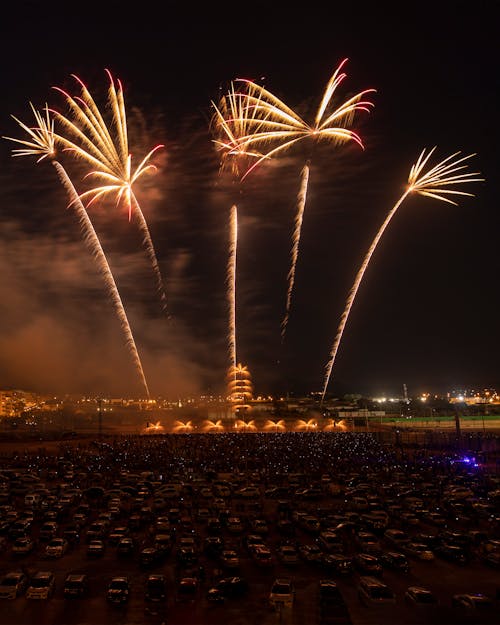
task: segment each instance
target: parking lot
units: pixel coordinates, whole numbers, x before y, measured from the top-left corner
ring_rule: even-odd
[[[0,493],[1,577],[11,571],[23,571],[30,581],[38,570],[54,572],[54,593],[47,599],[29,599],[25,588],[16,599],[1,599],[2,622],[8,625],[104,623],[194,625],[289,623],[295,625],[336,623],[340,625],[498,623],[500,576],[497,559],[500,552],[500,477],[473,457],[453,449],[406,454],[368,433],[356,432],[269,433],[126,436],[95,440],[73,441],[3,456],[0,467],[3,478]],[[359,585],[364,577],[377,577],[389,590],[387,603],[368,603]],[[88,576],[88,593],[82,597],[68,597],[63,591],[68,574]],[[111,603],[107,590],[112,577],[127,577],[130,590],[122,603]],[[147,601],[146,582],[151,574],[165,577],[165,600]],[[321,580],[332,580],[343,602],[326,608],[320,600]],[[415,605],[405,593],[415,585],[431,591],[436,603]],[[479,593],[486,594],[491,604],[482,608],[465,608],[457,595]],[[293,589],[291,596],[271,604],[270,593],[276,579],[288,581]],[[48,556],[47,547],[53,536],[69,541],[62,551]],[[390,553],[402,555],[399,565]],[[18,551],[17,544],[33,541]]]

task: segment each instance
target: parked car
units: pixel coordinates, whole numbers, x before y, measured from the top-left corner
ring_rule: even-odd
[[[254,562],[260,567],[268,568],[274,566],[274,559],[272,554],[270,550],[267,546],[263,545],[256,545],[252,551],[252,557]]]
[[[286,566],[295,566],[299,560],[297,548],[293,545],[287,544],[283,544],[277,548],[277,557],[280,562]]]
[[[352,557],[347,556],[343,554],[331,553],[322,553],[320,563],[322,569],[327,575],[334,574],[344,576],[352,574],[354,570],[354,565]]]
[[[240,565],[240,562],[238,554],[234,549],[222,549],[220,556],[220,564],[226,569],[238,569]]]
[[[394,591],[385,583],[378,578],[373,576],[362,576],[359,578],[358,589],[358,597],[363,604],[368,607],[384,604],[396,604],[396,597]]]
[[[39,537],[41,541],[48,541],[55,537],[57,533],[59,526],[57,522],[53,521],[48,521],[43,523],[40,529],[39,533]]]
[[[42,599],[48,599],[52,597],[55,591],[55,574],[51,571],[37,571],[30,580],[26,593],[26,598],[35,600]]]
[[[71,573],[66,575],[65,582],[64,580],[63,594],[65,598],[83,598],[88,595],[89,587],[88,576],[85,574],[73,574]]]
[[[151,547],[146,547],[142,549],[139,555],[139,561],[142,567],[148,567],[152,566],[157,563],[160,559],[160,553],[156,547],[150,546]]]
[[[116,552],[118,556],[126,557],[133,555],[135,548],[135,543],[132,537],[124,536],[119,541],[116,548]]]
[[[269,602],[272,607],[276,609],[285,608],[291,608],[294,602],[295,592],[294,586],[292,580],[289,578],[276,578],[273,583],[269,595]]]
[[[162,574],[155,574],[157,573],[149,575],[146,581],[145,594],[145,602],[160,603],[167,601],[167,586],[166,577]]]
[[[64,538],[60,537],[55,537],[48,542],[45,548],[45,553],[46,557],[51,558],[59,558],[66,554],[67,550],[68,552],[69,545],[68,541]]]
[[[410,539],[407,533],[400,529],[396,528],[389,528],[385,530],[383,535],[385,540],[391,545],[399,548],[403,544],[410,542]]]
[[[181,602],[191,602],[195,600],[198,594],[199,588],[199,581],[197,577],[191,576],[181,577],[177,585],[176,592],[176,601]]]
[[[302,559],[306,562],[313,563],[320,563],[322,558],[323,553],[319,546],[314,543],[309,544],[301,544],[298,549],[299,554]]]
[[[106,598],[109,603],[118,605],[122,605],[128,602],[130,597],[130,582],[127,576],[115,576],[110,581],[107,589]]]
[[[353,564],[357,571],[363,575],[379,575],[379,576],[383,574],[383,568],[379,558],[371,554],[365,553],[360,553],[353,556]]]
[[[408,573],[410,569],[410,565],[408,560],[405,554],[399,552],[391,551],[386,552],[382,552],[378,557],[383,567],[403,572]]]
[[[437,598],[432,591],[425,587],[419,586],[409,586],[404,595],[405,603],[415,608],[432,608],[437,606],[438,602]]]
[[[493,613],[495,606],[493,599],[487,595],[482,593],[464,593],[452,595],[451,606],[461,614],[474,615],[479,619],[484,614]]]
[[[457,545],[447,544],[439,544],[434,549],[434,554],[446,560],[463,566],[467,564],[469,560],[466,552],[462,548]]]
[[[29,582],[28,577],[23,571],[12,571],[5,574],[0,581],[0,599],[14,599],[20,596],[26,591]]]
[[[343,542],[340,536],[336,533],[332,531],[327,530],[320,532],[317,541],[319,546],[326,552],[331,553],[335,552],[338,553],[343,551]]]
[[[351,625],[351,620],[348,608],[344,598],[336,582],[331,579],[319,579],[318,600],[318,619],[319,625]]]
[[[100,557],[104,555],[105,549],[105,544],[103,540],[97,539],[93,539],[88,543],[87,548],[87,557]]]
[[[245,595],[248,589],[248,583],[242,576],[233,576],[229,577],[225,577],[219,580],[214,586],[222,593],[223,597],[228,599],[239,598]]]
[[[35,550],[35,544],[34,540],[30,537],[24,536],[26,537],[20,537],[15,539],[12,545],[11,551],[14,556],[23,556],[28,554]]]
[[[426,561],[430,561],[434,560],[434,554],[432,550],[426,545],[422,543],[409,542],[404,546],[404,550],[406,554],[417,559]]]

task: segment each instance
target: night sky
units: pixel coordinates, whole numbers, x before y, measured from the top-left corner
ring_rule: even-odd
[[[498,125],[499,61],[497,2],[439,2],[396,5],[382,2],[346,7],[310,3],[293,9],[286,3],[250,3],[248,16],[235,12],[235,6],[225,3],[200,7],[177,2],[147,3],[125,9],[122,2],[50,3],[14,2],[0,25],[0,136],[26,138],[11,114],[32,125],[30,104],[63,108],[64,102],[54,85],[78,93],[72,74],[80,76],[104,110],[109,71],[123,82],[132,156],[139,159],[160,142],[166,146],[153,159],[159,170],[136,189],[152,237],[166,289],[170,319],[164,317],[153,277],[136,222],[112,202],[88,208],[119,288],[152,395],[176,398],[189,394],[224,392],[228,357],[227,273],[230,206],[236,201],[239,211],[236,314],[237,360],[249,368],[257,395],[323,391],[325,368],[350,286],[377,230],[405,188],[410,168],[423,149],[436,147],[435,162],[455,153],[472,154],[467,170],[479,172],[486,181],[463,186],[476,197],[463,197],[456,206],[416,195],[405,201],[385,232],[367,270],[350,315],[328,387],[328,394],[401,395],[405,383],[411,396],[424,391],[444,393],[455,388],[499,387],[498,261]],[[142,391],[108,294],[53,166],[30,157],[11,158],[14,142],[0,140],[0,387],[46,392],[136,396]],[[212,105],[236,77],[258,81],[311,122],[330,76],[345,57],[347,76],[337,94],[344,99],[364,89],[375,88],[371,113],[358,115],[353,127],[363,139],[364,150],[352,142],[344,145],[320,144],[313,153],[290,314],[284,343],[280,335],[285,306],[297,193],[307,152],[300,146],[261,166],[240,185],[221,175],[209,127]],[[70,172],[75,186],[84,189],[83,172],[77,165]]]

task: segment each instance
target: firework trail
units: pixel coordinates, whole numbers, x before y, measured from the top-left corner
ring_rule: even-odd
[[[229,319],[229,352],[231,367],[236,370],[236,270],[237,248],[237,234],[238,230],[237,211],[237,207],[233,205],[230,212],[230,235],[229,256],[227,277],[228,291]]]
[[[307,193],[309,177],[309,164],[306,164],[302,170],[300,190],[298,196],[298,206],[295,221],[295,227],[293,235],[293,243],[291,255],[291,266],[287,277],[288,281],[288,287],[286,303],[286,309],[285,316],[282,322],[282,328],[281,335],[282,341],[284,340],[289,317],[289,313],[291,305],[291,300],[295,279],[295,272],[298,256],[300,238]]]
[[[210,129],[214,136],[213,141],[221,156],[220,171],[228,170],[235,179],[242,178],[242,172],[247,171],[252,161],[262,157],[261,153],[250,150],[240,143],[240,139],[249,135],[251,128],[252,110],[246,104],[247,93],[254,93],[251,89],[246,93],[242,93],[235,90],[234,82],[228,92],[220,100],[219,104],[211,103],[214,110],[210,125]],[[229,326],[228,347],[230,362],[229,372],[236,383],[237,368],[236,331],[236,296],[238,217],[237,205],[233,204],[230,209],[229,222],[230,235],[227,274],[229,317]],[[258,122],[252,126],[259,129],[262,124]]]
[[[473,154],[459,158],[460,151],[452,154],[424,173],[424,169],[436,147],[433,147],[426,155],[426,148],[422,151],[415,164],[411,167],[406,190],[387,215],[372,242],[357,274],[348,296],[340,321],[327,365],[321,401],[323,403],[326,392],[341,339],[353,304],[360,285],[371,258],[385,230],[401,205],[410,194],[415,193],[449,203],[457,205],[449,196],[472,196],[474,194],[456,190],[448,187],[465,183],[485,181],[476,177],[480,172],[465,173],[461,171],[468,166],[461,163],[475,155]]]
[[[24,140],[8,137],[3,138],[13,141],[25,147],[13,150],[13,156],[39,156],[37,163],[45,159],[49,159],[56,170],[60,180],[67,192],[70,199],[69,206],[73,206],[80,223],[85,242],[89,248],[97,262],[98,267],[106,286],[125,337],[126,344],[148,399],[150,398],[150,394],[137,348],[123,304],[112,273],[99,239],[84,207],[66,171],[56,158],[56,153],[54,125],[46,107],[44,117],[30,104],[37,123],[36,128],[30,128],[14,116],[11,117],[30,135],[30,140]]]
[[[157,258],[148,225],[133,190],[135,183],[146,173],[155,171],[156,167],[149,162],[154,153],[165,146],[159,144],[145,156],[136,168],[132,171],[132,158],[129,152],[126,113],[121,81],[117,81],[117,88],[111,73],[106,69],[110,82],[108,92],[108,105],[112,113],[113,124],[110,129],[85,84],[76,75],[71,76],[80,84],[81,96],[73,97],[59,87],[53,87],[64,96],[73,120],[57,111],[51,111],[69,136],[57,135],[59,142],[78,159],[96,168],[85,176],[96,181],[97,186],[81,194],[80,199],[86,201],[87,208],[104,196],[115,195],[117,204],[124,202],[130,222],[133,213],[137,219],[143,238],[143,243],[155,276],[163,310],[167,312],[167,299]]]
[[[249,89],[245,101],[252,114],[247,114],[247,125],[253,131],[239,140],[240,149],[248,149],[256,145],[263,153],[244,174],[243,179],[263,160],[270,158],[288,149],[298,142],[308,138],[314,142],[327,141],[339,145],[353,140],[363,149],[363,144],[359,135],[348,128],[353,123],[356,111],[369,112],[374,103],[363,99],[365,95],[376,90],[372,89],[363,90],[334,109],[332,100],[339,86],[347,76],[341,71],[348,59],[344,59],[339,65],[328,82],[319,106],[313,123],[309,124],[283,102],[267,90],[247,80],[240,79]],[[298,194],[290,269],[287,276],[288,284],[285,313],[281,326],[282,341],[284,340],[289,317],[302,224],[308,187],[310,160],[302,170],[300,190]],[[260,148],[270,143],[270,149],[266,151]]]

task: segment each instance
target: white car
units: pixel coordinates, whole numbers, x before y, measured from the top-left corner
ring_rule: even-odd
[[[272,607],[276,609],[286,608],[290,608],[293,606],[295,595],[294,585],[290,578],[276,578],[272,585],[269,597],[269,602]]]
[[[31,579],[26,594],[26,599],[49,599],[54,594],[55,586],[55,576],[53,572],[49,571],[38,571]]]

